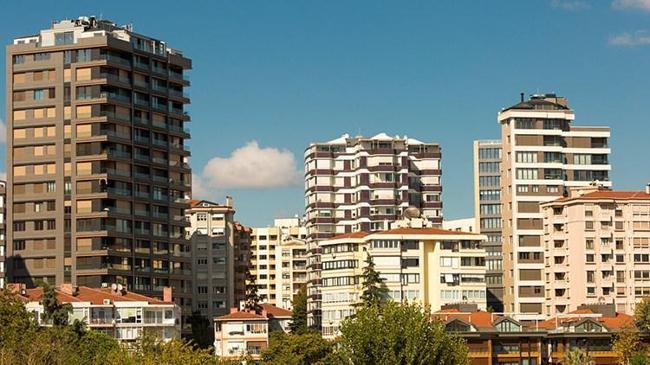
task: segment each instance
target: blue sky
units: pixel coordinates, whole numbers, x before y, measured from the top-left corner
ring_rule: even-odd
[[[303,152],[309,142],[333,139],[344,133],[371,135],[381,132],[403,135],[440,143],[443,149],[443,188],[444,214],[448,219],[472,215],[472,140],[499,138],[496,113],[519,100],[519,93],[554,92],[566,96],[576,112],[576,124],[612,126],[612,177],[616,189],[641,189],[650,179],[650,0],[579,1],[374,1],[264,1],[58,1],[6,2],[0,16],[0,36],[6,45],[16,36],[31,34],[50,25],[51,20],[99,14],[120,24],[132,23],[136,31],[164,40],[193,59],[191,97],[192,163],[202,195],[221,202],[227,194],[234,196],[238,219],[250,226],[265,226],[275,217],[303,213],[303,188],[299,178]],[[0,80],[0,96],[4,102],[4,80]]]

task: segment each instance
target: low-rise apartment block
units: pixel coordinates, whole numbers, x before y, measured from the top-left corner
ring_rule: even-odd
[[[634,313],[635,303],[650,295],[650,186],[644,191],[629,192],[609,190],[598,186],[571,189],[569,196],[541,205],[544,217],[544,259],[546,270],[545,310],[548,315],[559,315],[575,310],[581,303],[615,303],[617,312]]]
[[[292,309],[293,296],[307,283],[307,246],[306,242],[307,230],[299,218],[275,219],[273,226],[261,228],[253,228],[251,248],[251,273],[255,277],[258,288],[258,294],[263,302],[285,309]]]
[[[248,252],[249,248],[250,230],[234,220],[235,212],[231,198],[227,198],[227,203],[223,205],[204,200],[191,200],[190,208],[186,212],[190,225],[186,232],[192,248],[192,311],[198,311],[207,318],[211,318],[228,313],[229,308],[238,306],[243,297],[245,290],[245,274],[249,258]]]
[[[469,349],[470,365],[550,364],[563,364],[567,352],[574,348],[580,348],[598,365],[619,364],[619,357],[611,345],[619,332],[634,323],[634,317],[623,313],[617,313],[613,304],[604,305],[585,305],[572,312],[542,321],[520,322],[510,316],[482,311],[471,305],[457,305],[449,306],[433,314],[433,318],[442,322],[448,331],[454,333],[465,340]]]
[[[254,360],[258,360],[262,351],[268,347],[269,339],[269,332],[280,331],[288,332],[292,312],[269,304],[262,304],[259,311],[240,310],[236,308],[231,308],[230,313],[226,315],[214,318],[215,350],[217,356],[227,359],[239,359],[245,357],[249,357]]]
[[[163,296],[161,300],[131,292],[121,285],[114,284],[109,287],[95,288],[83,287],[76,287],[69,284],[64,284],[55,289],[58,303],[69,304],[73,307],[69,317],[70,324],[76,320],[83,322],[90,329],[104,333],[121,341],[135,341],[145,333],[150,334],[164,341],[180,338],[181,322],[181,308],[172,301],[172,289],[168,287],[163,289]],[[42,302],[43,296],[43,288],[27,289],[25,284],[9,284],[14,292],[24,303],[27,310],[34,313],[40,325],[45,326],[52,325],[42,320],[41,315],[44,311]]]
[[[321,242],[322,252],[322,311],[323,315],[322,330],[323,336],[328,338],[337,337],[341,321],[355,312],[354,304],[359,302],[359,298],[362,292],[362,274],[367,256],[371,257],[387,288],[389,297],[396,301],[414,301],[431,306],[432,310],[437,310],[446,304],[463,302],[476,303],[480,309],[486,309],[485,263],[485,251],[482,245],[485,239],[482,235],[418,226],[421,228],[402,227],[373,233],[357,232],[340,235]]]

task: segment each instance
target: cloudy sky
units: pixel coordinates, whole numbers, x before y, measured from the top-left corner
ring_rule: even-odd
[[[613,181],[618,189],[639,189],[650,180],[649,141],[650,132],[650,0],[428,1],[347,1],[339,0],[253,1],[48,1],[6,2],[0,14],[0,37],[5,45],[14,37],[35,33],[57,19],[94,15],[133,25],[136,31],[164,40],[193,59],[191,97],[192,161],[196,196],[222,202],[227,194],[234,196],[238,217],[245,225],[264,226],[277,217],[303,213],[302,163],[304,150],[310,142],[333,139],[344,133],[373,135],[382,131],[440,143],[443,149],[444,216],[454,218],[472,215],[471,146],[473,139],[499,138],[496,112],[518,101],[519,93],[554,92],[568,97],[581,125],[610,125],[613,130],[612,147]],[[0,82],[0,99],[5,101],[3,78]],[[5,116],[5,108],[0,109],[0,120]]]

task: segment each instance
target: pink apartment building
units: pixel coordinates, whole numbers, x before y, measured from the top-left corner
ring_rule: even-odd
[[[650,185],[643,191],[634,192],[609,190],[595,184],[590,187],[572,188],[567,197],[542,204],[544,237],[545,287],[545,313],[550,316],[568,313],[587,303],[614,303],[618,312],[633,313],[635,305],[641,298],[650,295]]]

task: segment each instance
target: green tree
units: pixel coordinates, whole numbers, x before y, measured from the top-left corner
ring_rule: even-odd
[[[260,307],[259,305],[260,299],[256,282],[256,278],[251,272],[250,267],[248,267],[246,272],[246,276],[245,280],[246,284],[246,288],[244,302],[244,306],[247,310],[254,311],[259,311]]]
[[[642,332],[650,332],[650,297],[644,297],[641,302],[638,303],[635,308],[635,320],[637,328]]]
[[[639,350],[640,340],[638,330],[633,326],[624,327],[619,333],[616,334],[612,349],[616,352],[619,359],[619,364],[624,365],[630,365],[632,358],[636,355]]]
[[[271,365],[301,365],[324,364],[333,364],[327,359],[333,354],[334,344],[331,342],[323,339],[319,332],[315,331],[307,331],[300,334],[287,334],[281,331],[271,333],[269,346],[262,354],[262,360],[264,364]]]
[[[292,334],[301,334],[306,332],[308,328],[307,323],[307,298],[306,287],[302,286],[296,295],[295,294],[292,301],[293,311],[292,318],[291,322],[289,326]]]
[[[55,326],[64,326],[68,325],[69,314],[72,312],[72,307],[70,303],[62,304],[59,303],[56,297],[55,287],[45,283],[42,286],[43,292],[42,302],[44,311],[41,316],[41,318],[44,322],[49,323]]]
[[[362,275],[363,280],[362,285],[362,295],[360,296],[361,302],[358,306],[379,306],[383,304],[387,295],[388,290],[385,285],[383,280],[375,269],[375,265],[372,257],[368,254],[365,261],[366,266],[364,268]]]
[[[428,307],[423,307],[417,304],[388,302],[381,308],[376,305],[361,307],[354,317],[350,317],[344,320],[341,327],[341,334],[338,344],[338,354],[343,362],[357,365],[384,364],[394,364],[413,365],[417,364],[464,365],[469,363],[468,356],[468,349],[463,339],[446,332],[442,323],[431,320],[431,313]]]
[[[191,324],[191,339],[194,344],[200,348],[210,348],[213,346],[214,338],[213,337],[214,333],[212,329],[211,322],[208,318],[202,315],[200,311],[194,311],[187,321]]]
[[[648,352],[642,351],[638,351],[638,352],[634,354],[630,360],[629,364],[632,365],[646,365],[650,364],[650,358],[647,353]]]
[[[567,352],[565,354],[563,365],[593,365],[595,364],[592,358],[583,350],[577,347],[573,347]]]

